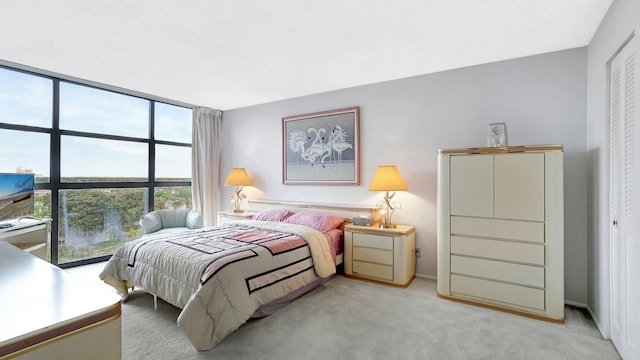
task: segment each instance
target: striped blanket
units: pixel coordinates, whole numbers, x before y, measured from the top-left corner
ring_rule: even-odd
[[[244,323],[261,306],[283,297],[304,286],[335,273],[333,258],[326,238],[318,231],[304,226],[272,222],[245,220],[208,228],[189,231],[182,233],[147,236],[122,246],[110,259],[100,276],[105,282],[115,287],[125,300],[130,287],[137,286],[182,309],[177,322],[197,350],[205,350],[212,348]]]

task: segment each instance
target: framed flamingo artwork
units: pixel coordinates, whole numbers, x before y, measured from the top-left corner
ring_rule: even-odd
[[[300,115],[282,117],[283,143],[283,163],[282,170],[283,184],[347,185],[358,185],[360,180],[359,167],[359,106],[341,109]]]

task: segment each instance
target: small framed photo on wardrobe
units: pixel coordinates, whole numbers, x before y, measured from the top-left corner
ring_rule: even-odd
[[[500,123],[492,123],[488,125],[487,142],[487,147],[503,147],[507,146],[507,134],[506,123],[502,122]]]

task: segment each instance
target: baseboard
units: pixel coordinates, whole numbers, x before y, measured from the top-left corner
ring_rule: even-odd
[[[610,335],[608,329],[603,328],[603,326],[588,304],[583,303],[564,299],[565,306],[566,305],[583,309],[588,312],[589,315],[595,324],[599,331],[601,335],[604,339],[610,340]],[[419,278],[423,278],[432,280],[437,281],[437,277],[432,276],[423,274],[416,274],[415,276]]]
[[[419,278],[423,278],[432,280],[437,281],[437,276],[432,276],[424,274],[420,274],[416,273],[415,276],[415,277]]]
[[[587,309],[588,307],[588,305],[583,303],[581,303],[569,300],[565,300],[565,305],[567,305],[580,308]]]
[[[587,306],[586,309],[588,312],[599,331],[602,337],[607,340],[608,340],[612,339],[610,338],[609,329],[605,329],[597,317],[589,306]]]
[[[588,313],[592,320],[595,324],[603,338],[609,340],[610,336],[608,330],[603,328],[603,326],[588,304],[581,303],[567,300],[564,301],[566,305],[575,307],[580,308],[584,310]]]

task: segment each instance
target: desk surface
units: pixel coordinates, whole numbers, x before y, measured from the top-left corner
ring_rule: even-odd
[[[88,283],[81,278],[67,273],[61,269],[19,249],[8,243],[0,241],[0,314],[3,323],[0,327],[0,357],[7,353],[11,353],[25,347],[72,331],[120,314],[120,297],[111,289],[98,283]]]
[[[18,235],[31,231],[46,228],[51,221],[51,219],[43,219],[24,218],[0,222],[4,224],[9,223],[12,225],[10,227],[0,228],[0,239],[1,239]]]

